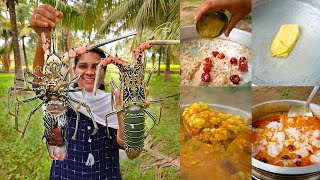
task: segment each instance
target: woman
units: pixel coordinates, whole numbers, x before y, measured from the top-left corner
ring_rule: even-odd
[[[94,49],[86,53],[80,55],[75,58],[75,64],[74,73],[81,76],[76,85],[85,89],[86,93],[85,103],[90,107],[98,124],[99,129],[96,135],[92,136],[93,124],[89,117],[81,113],[79,126],[75,140],[70,139],[74,133],[76,121],[76,114],[70,108],[67,113],[68,121],[67,139],[68,143],[67,150],[67,155],[65,158],[57,152],[50,153],[50,157],[54,160],[52,164],[50,178],[53,179],[121,179],[119,164],[119,148],[123,146],[123,141],[122,114],[118,112],[117,116],[111,117],[108,122],[110,138],[108,135],[104,126],[104,116],[111,111],[111,94],[103,91],[98,91],[96,96],[92,95],[94,83],[96,67],[101,58],[105,58],[105,54],[100,49]],[[63,16],[63,14],[48,4],[42,5],[35,9],[30,23],[33,28],[40,36],[41,31],[49,32],[46,36],[50,36],[51,27],[53,29]],[[33,67],[43,67],[44,59],[44,52],[42,48],[42,44],[38,42]],[[115,91],[116,103],[116,108],[119,109],[121,104],[119,96],[119,91]],[[81,93],[69,93],[70,97],[82,99]],[[105,77],[105,70],[101,76]]]

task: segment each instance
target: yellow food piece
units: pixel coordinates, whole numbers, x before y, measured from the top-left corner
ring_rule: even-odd
[[[299,25],[295,24],[287,24],[281,26],[280,29],[272,43],[270,48],[273,58],[274,56],[283,57],[288,57],[289,54],[292,50],[299,36]]]
[[[241,116],[233,116],[233,115],[215,111],[207,104],[201,102],[199,103],[194,103],[185,109],[182,115],[182,119],[189,130],[199,132],[195,134],[201,141],[210,143],[210,144],[214,145],[218,143],[222,143],[227,142],[236,138],[239,133],[245,133],[249,131],[249,127],[244,123],[244,118]]]

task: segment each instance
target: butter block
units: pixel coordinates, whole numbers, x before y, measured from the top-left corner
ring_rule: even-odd
[[[292,50],[295,45],[296,41],[298,40],[299,34],[299,25],[297,24],[285,24],[280,27],[280,29],[277,34],[272,43],[270,47],[270,51],[271,51],[273,58],[274,56],[283,57],[288,57],[289,54]]]

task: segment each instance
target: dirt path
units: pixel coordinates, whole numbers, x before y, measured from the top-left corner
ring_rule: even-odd
[[[201,2],[181,2],[180,5],[180,26],[195,25],[196,23],[196,21],[194,19],[195,13],[197,9],[201,4]],[[252,27],[251,20],[241,20],[236,26],[236,28],[249,32],[253,31],[252,30]]]
[[[252,92],[252,105],[272,100],[289,99],[306,101],[313,88],[314,87],[288,87],[284,86],[282,87],[253,87]],[[319,90],[312,101],[312,103],[314,103],[320,105],[320,94]]]

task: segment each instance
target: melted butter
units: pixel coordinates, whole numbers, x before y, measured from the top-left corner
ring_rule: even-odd
[[[272,43],[270,49],[272,53],[272,56],[284,57],[288,57],[289,54],[292,50],[295,45],[296,41],[298,40],[299,34],[299,25],[295,24],[285,24],[287,25],[282,25],[280,29]]]

